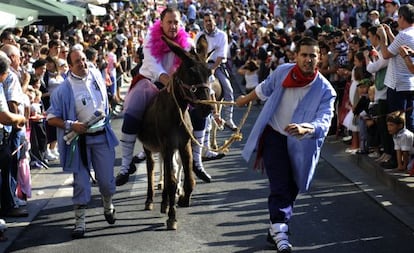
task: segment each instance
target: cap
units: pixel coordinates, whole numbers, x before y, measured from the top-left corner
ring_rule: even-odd
[[[375,15],[379,17],[379,12],[376,10],[371,10],[373,11],[369,12],[369,15]],[[389,0],[387,0],[391,2],[393,1]],[[395,0],[397,1],[399,0]]]
[[[392,4],[396,5],[400,6],[400,1],[398,0],[384,0],[383,3],[383,4],[390,3],[394,3]]]

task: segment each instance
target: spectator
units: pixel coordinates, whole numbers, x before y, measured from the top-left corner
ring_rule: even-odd
[[[16,189],[12,184],[12,165],[11,146],[9,143],[9,137],[11,133],[11,126],[19,128],[23,127],[26,122],[26,118],[22,115],[18,113],[14,113],[9,110],[6,94],[10,94],[8,89],[5,89],[4,84],[8,85],[7,79],[13,80],[17,79],[10,70],[10,60],[4,52],[0,50],[0,101],[1,99],[0,108],[0,123],[3,125],[0,129],[0,161],[2,165],[1,172],[1,182],[0,180],[1,188],[1,216],[6,217],[25,217],[29,215],[25,208],[19,206],[17,202]]]
[[[389,112],[388,110],[387,93],[388,87],[384,83],[385,76],[387,71],[388,61],[390,60],[385,60],[382,56],[379,40],[379,36],[377,34],[377,27],[374,26],[369,28],[368,33],[368,37],[370,40],[373,48],[365,48],[364,53],[365,59],[367,63],[367,71],[375,75],[374,81],[375,93],[375,102],[377,110],[376,114],[380,116],[376,120],[377,129],[378,127],[379,141],[380,145],[382,145],[383,149],[383,153],[377,158],[378,154],[370,154],[370,157],[376,158],[376,162],[387,162],[391,157],[394,152],[393,150],[392,137],[388,132],[386,124],[386,119],[385,115]]]
[[[414,79],[403,58],[400,56],[399,51],[401,46],[405,45],[411,48],[414,48],[414,6],[409,4],[400,7],[398,11],[399,15],[398,23],[399,31],[398,35],[392,40],[393,35],[389,27],[385,25],[380,26],[377,32],[379,36],[380,40],[381,53],[385,59],[390,59],[389,64],[385,78],[385,84],[391,88],[386,96],[389,96],[389,108],[390,112],[399,110],[406,111],[406,128],[411,131],[414,130],[413,111],[413,101],[414,99],[412,91],[414,91]],[[391,37],[391,43],[387,48],[388,41],[388,37]]]
[[[399,172],[407,172],[410,156],[414,154],[414,150],[413,146],[414,140],[414,135],[412,132],[405,128],[405,114],[400,112],[394,112],[387,117],[387,128],[389,132],[393,137],[394,147],[396,153],[397,167],[393,169]]]

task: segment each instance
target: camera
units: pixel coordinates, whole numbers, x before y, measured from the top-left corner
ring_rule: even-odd
[[[373,49],[373,46],[371,45],[364,47],[359,50],[363,51],[367,50],[365,51],[370,51],[370,53]]]
[[[386,24],[392,29],[397,29],[398,27],[398,22],[393,20],[388,20],[383,23]]]

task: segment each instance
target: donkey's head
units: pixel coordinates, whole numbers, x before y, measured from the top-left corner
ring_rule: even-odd
[[[197,104],[197,101],[202,100],[210,100],[210,93],[209,78],[211,74],[211,71],[206,63],[205,58],[197,54],[193,48],[188,52],[182,48],[177,44],[163,35],[162,38],[173,52],[180,58],[182,62],[173,77],[174,79],[173,86],[174,84],[174,90],[180,94],[182,99],[189,103],[202,109],[203,116],[207,116],[212,110],[212,106],[208,105]]]

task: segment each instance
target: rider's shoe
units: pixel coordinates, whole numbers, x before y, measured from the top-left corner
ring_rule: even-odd
[[[237,127],[233,121],[234,120],[229,119],[231,120],[226,120],[224,124],[225,126],[226,127],[233,131],[236,131],[237,129]]]
[[[206,183],[210,183],[211,181],[211,177],[205,170],[202,166],[197,166],[194,162],[193,165],[193,170],[195,174],[198,178],[202,180]]]

